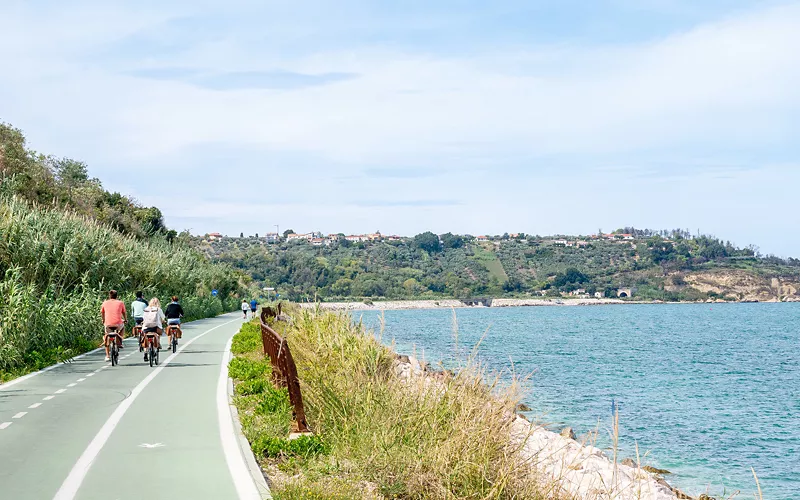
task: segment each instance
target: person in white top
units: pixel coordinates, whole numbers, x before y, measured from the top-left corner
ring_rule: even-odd
[[[154,297],[150,301],[148,307],[144,309],[143,316],[143,339],[146,339],[148,333],[157,333],[157,337],[158,349],[161,350],[160,337],[163,333],[163,329],[162,327],[166,320],[164,312],[161,308],[159,299]],[[147,353],[145,350],[144,360],[148,361]]]
[[[136,298],[131,304],[132,315],[134,319],[136,325],[142,324],[143,313],[145,309],[148,305],[147,301],[143,299],[143,292],[137,290],[136,294]]]
[[[241,306],[242,312],[243,310],[244,319],[247,319],[247,312],[249,308],[249,305],[246,300],[243,299]]]

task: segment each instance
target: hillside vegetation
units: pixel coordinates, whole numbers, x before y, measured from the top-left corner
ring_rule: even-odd
[[[135,290],[143,290],[147,297],[158,296],[164,301],[172,294],[180,296],[189,319],[211,316],[236,307],[236,296],[244,284],[242,274],[225,265],[213,264],[200,253],[171,239],[169,232],[159,221],[143,216],[141,211],[153,213],[153,209],[141,208],[127,198],[105,192],[97,181],[84,180],[78,183],[53,166],[52,159],[24,149],[24,140],[19,132],[0,124],[0,380],[65,359],[98,345],[102,332],[99,309],[108,289],[118,289],[122,299],[129,303]],[[116,205],[107,205],[107,199],[128,200]],[[218,297],[212,297],[211,289],[218,289]]]
[[[268,243],[264,238],[250,237],[211,239],[204,237],[193,237],[192,244],[216,261],[227,263],[248,273],[262,286],[276,287],[283,297],[294,300],[376,298],[398,299],[425,298],[519,297],[534,296],[566,297],[575,295],[616,297],[619,288],[635,288],[635,298],[646,300],[777,300],[796,298],[800,283],[800,260],[760,256],[755,248],[741,248],[709,236],[691,236],[681,231],[659,232],[629,229],[628,240],[609,235],[580,237],[499,236],[483,242],[469,236],[421,234],[413,238],[353,243],[343,240],[330,245],[315,246],[303,241]]]

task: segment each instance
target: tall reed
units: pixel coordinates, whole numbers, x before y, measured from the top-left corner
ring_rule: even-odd
[[[101,334],[99,306],[109,288],[117,289],[128,304],[135,290],[142,290],[147,297],[158,296],[163,300],[172,295],[180,295],[188,320],[211,316],[236,308],[236,295],[245,286],[244,279],[230,267],[210,263],[195,251],[156,238],[146,242],[125,236],[111,228],[80,216],[30,204],[13,196],[0,195],[0,380],[69,357],[96,344]],[[212,296],[211,289],[219,290],[216,298]]]

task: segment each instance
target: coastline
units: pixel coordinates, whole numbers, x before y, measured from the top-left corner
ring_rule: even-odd
[[[340,311],[373,310],[401,310],[457,308],[462,309],[513,307],[559,307],[619,305],[666,304],[702,304],[713,303],[718,304],[741,303],[761,303],[752,301],[726,301],[722,299],[697,302],[691,301],[672,302],[628,300],[604,298],[600,299],[521,299],[497,298],[490,301],[491,306],[479,305],[469,305],[462,301],[457,299],[425,300],[407,300],[367,301],[317,302],[299,303],[301,308],[314,308],[318,307],[323,310]],[[777,300],[763,302],[766,303],[777,303],[782,302]],[[794,300],[785,300],[784,302],[794,302]]]
[[[604,452],[593,445],[591,433],[579,441],[570,427],[566,427],[559,433],[551,431],[543,424],[531,421],[525,416],[517,412],[511,412],[506,416],[509,420],[508,430],[513,444],[521,450],[522,467],[530,467],[538,472],[543,480],[556,486],[555,493],[569,497],[590,500],[601,498],[613,498],[617,500],[674,500],[695,498],[668,484],[661,474],[669,472],[653,468],[628,458],[618,462],[609,458]],[[446,390],[441,378],[451,376],[448,372],[432,370],[427,363],[421,362],[416,357],[395,353],[394,372],[400,379],[410,384],[414,379],[423,381],[423,387],[436,386],[437,392]]]

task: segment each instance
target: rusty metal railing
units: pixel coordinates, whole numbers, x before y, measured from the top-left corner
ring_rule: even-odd
[[[285,339],[271,328],[267,323],[268,317],[275,317],[275,311],[267,307],[263,307],[260,318],[262,342],[264,354],[270,358],[271,362],[273,383],[277,387],[286,387],[293,410],[293,418],[296,432],[309,432],[307,425],[296,366]]]

